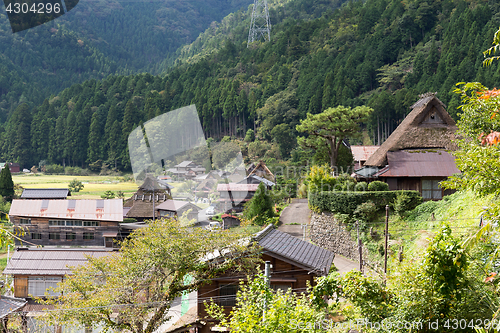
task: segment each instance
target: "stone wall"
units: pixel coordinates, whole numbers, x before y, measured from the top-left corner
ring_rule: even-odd
[[[359,254],[356,241],[351,238],[351,235],[344,225],[342,225],[334,219],[333,214],[324,212],[320,214],[312,212],[311,219],[311,224],[310,239],[314,244],[355,261],[359,261]],[[363,248],[363,256],[366,261],[367,255],[366,248]]]

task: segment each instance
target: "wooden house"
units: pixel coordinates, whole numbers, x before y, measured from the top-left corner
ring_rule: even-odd
[[[265,178],[273,182],[277,181],[276,180],[274,174],[268,169],[266,165],[263,161],[259,161],[258,163],[253,163],[248,166],[247,170],[247,174],[248,176],[255,175],[260,177]]]
[[[362,146],[352,145],[351,147],[350,145],[351,152],[353,156],[354,162],[354,169],[358,169],[364,166],[366,162],[377,150],[380,146]]]
[[[7,164],[11,173],[20,173],[21,171],[21,169],[19,163],[0,163],[0,170],[4,168],[6,164]]]
[[[412,110],[403,121],[389,137],[368,159],[363,167],[355,171],[355,176],[362,180],[381,180],[388,183],[390,190],[418,190],[426,200],[439,200],[447,193],[439,186],[439,182],[452,175],[460,172],[456,166],[454,158],[449,152],[457,148],[453,141],[457,128],[455,122],[447,112],[443,103],[433,94],[425,94],[412,106]]]
[[[192,161],[184,161],[167,170],[169,172],[178,179],[193,179],[197,176],[204,174],[206,170],[204,167],[198,165]]]
[[[164,182],[161,183],[152,177],[147,177],[135,194],[124,202],[123,207],[123,216],[126,218],[132,218],[137,221],[152,220],[157,215],[153,215],[155,210],[154,207],[172,198],[171,193],[171,185]]]
[[[285,291],[289,289],[296,292],[304,292],[307,288],[308,283],[314,285],[314,278],[328,274],[334,258],[334,253],[275,229],[271,224],[262,231],[253,236],[253,240],[263,248],[262,260],[270,262],[272,266],[270,278],[271,287],[275,290],[281,289]],[[239,283],[242,278],[238,272],[227,274],[212,279],[210,283],[203,286],[198,290],[197,296],[198,300],[193,303],[188,312],[169,328],[164,329],[165,332],[193,332],[204,333],[213,332],[218,323],[207,314],[203,300],[212,299],[224,308],[225,313],[229,314],[231,309],[236,303],[236,295]],[[265,265],[262,263],[262,272]],[[225,328],[217,328],[221,330]]]
[[[163,218],[161,217],[169,218],[182,216],[186,211],[189,211],[187,215],[187,219],[198,221],[198,213],[201,209],[201,208],[187,201],[173,200],[169,199],[160,204],[156,208],[158,217]]]
[[[7,265],[3,273],[12,276],[14,280],[14,296],[20,298],[27,298],[31,296],[44,296],[46,292],[53,296],[58,296],[54,292],[47,289],[51,287],[57,287],[57,283],[62,281],[66,275],[71,273],[70,268],[84,264],[88,261],[87,257],[98,257],[107,256],[113,253],[113,249],[99,248],[73,248],[69,249],[57,248],[46,249],[40,248],[22,248],[17,248]]]
[[[242,184],[231,183],[227,184],[217,184],[217,190],[219,193],[219,201],[220,209],[224,211],[240,211],[243,209],[243,205],[251,199],[254,195],[258,187],[258,184],[248,184],[244,183]]]
[[[36,246],[100,246],[113,247],[114,239],[119,238],[119,223],[123,221],[123,208],[121,199],[99,200],[28,200],[14,199],[9,212],[10,221],[16,227],[24,231],[16,241],[16,245],[24,244]]]

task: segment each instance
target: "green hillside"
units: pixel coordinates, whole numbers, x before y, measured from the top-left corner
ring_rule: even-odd
[[[257,43],[247,48],[246,42],[248,33],[241,20],[226,18],[228,36],[221,45],[222,32],[211,39],[204,33],[196,43],[183,50],[194,50],[206,41],[206,56],[196,56],[195,51],[181,54],[182,61],[165,76],[154,76],[147,74],[108,77],[100,81],[92,80],[73,86],[33,109],[20,106],[11,118],[3,134],[2,159],[17,160],[27,168],[43,160],[53,163],[84,165],[99,160],[106,161],[122,170],[129,168],[125,139],[134,126],[164,112],[190,104],[196,104],[207,137],[219,139],[225,136],[244,137],[248,129],[255,129],[259,140],[272,141],[281,148],[273,157],[297,159],[301,151],[294,148],[297,135],[295,125],[309,113],[318,113],[330,106],[369,104],[375,111],[366,127],[369,139],[376,144],[382,142],[407,114],[420,93],[435,91],[455,118],[460,99],[451,92],[457,82],[478,80],[491,87],[500,83],[497,64],[487,68],[482,67],[482,51],[487,48],[500,23],[498,19],[499,5],[485,1],[450,0],[433,2],[412,0],[403,2],[381,0],[351,1],[337,9],[338,2],[317,1],[318,8],[332,8],[331,12],[321,9],[322,16],[314,20],[316,2],[288,1],[283,7],[275,7],[274,13],[284,19],[273,26],[271,43]],[[31,130],[19,132],[20,125]],[[279,124],[279,135],[272,131]]]
[[[171,0],[151,1],[81,1],[72,11],[56,20],[20,33],[12,34],[5,10],[0,10],[0,123],[4,123],[19,104],[25,102],[35,105],[42,103],[43,99],[55,94],[72,85],[90,79],[101,79],[112,74],[129,74],[147,71],[159,73],[157,68],[164,59],[172,57],[174,52],[182,45],[192,41],[213,22],[240,8],[247,8],[252,0],[205,0],[175,1]]]

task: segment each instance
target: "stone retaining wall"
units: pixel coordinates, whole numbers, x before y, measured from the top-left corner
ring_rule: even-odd
[[[310,239],[314,244],[350,259],[359,262],[359,254],[356,241],[352,239],[350,233],[345,226],[341,225],[338,221],[334,219],[333,214],[324,212],[320,214],[312,212],[311,219],[311,224]],[[363,257],[365,261],[368,256],[366,248],[363,248]]]

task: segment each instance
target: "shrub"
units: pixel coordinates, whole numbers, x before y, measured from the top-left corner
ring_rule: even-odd
[[[84,187],[84,185],[79,181],[75,178],[69,183],[68,187],[71,192],[77,192],[81,191]]]
[[[394,211],[400,216],[401,216],[410,211],[414,209],[419,205],[422,203],[423,199],[420,197],[413,197],[413,198],[405,192],[401,192],[396,195],[396,197],[394,200]]]
[[[402,192],[407,194],[413,200],[420,202],[421,198],[420,193],[416,191],[383,191],[347,192],[332,191],[328,192],[310,192],[308,198],[310,207],[316,207],[320,211],[327,211],[335,213],[349,214],[353,214],[357,207],[361,204],[369,201],[373,202],[378,209],[383,209],[387,205],[392,204],[397,194]]]
[[[51,164],[53,165],[46,165],[45,168],[45,173],[48,174],[63,174],[64,172],[64,167],[60,165],[56,164]]]
[[[368,183],[364,182],[360,182],[356,184],[354,188],[354,191],[358,192],[367,191],[368,185]]]
[[[310,171],[307,175],[306,179],[308,183],[308,188],[310,192],[315,192],[330,191],[334,190],[334,188],[337,182],[336,178],[332,176],[332,172],[330,167],[326,165],[321,166],[313,165]]]
[[[377,208],[373,202],[369,201],[361,204],[357,206],[353,214],[355,218],[365,221],[370,221],[375,215],[377,211]]]
[[[368,191],[389,191],[389,187],[387,183],[380,181],[374,181],[368,184]]]

